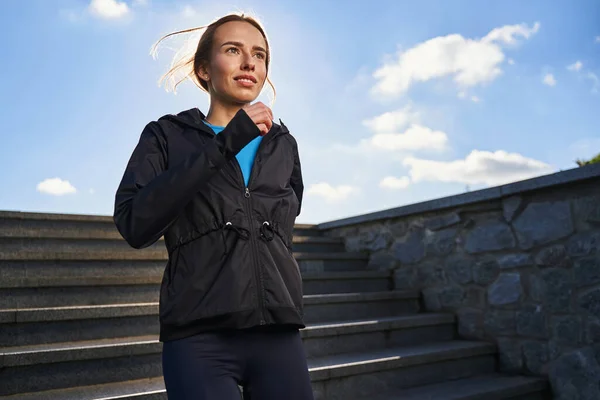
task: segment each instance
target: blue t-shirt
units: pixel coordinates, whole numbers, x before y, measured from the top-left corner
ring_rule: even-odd
[[[262,136],[259,136],[254,139],[239,152],[236,157],[241,168],[244,179],[245,184],[247,187],[250,176],[254,160],[260,143],[262,139]],[[204,120],[202,121],[213,130],[215,134],[219,134],[225,127],[212,125]]]

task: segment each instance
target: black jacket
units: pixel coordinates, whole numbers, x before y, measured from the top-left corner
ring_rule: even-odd
[[[243,329],[264,325],[303,328],[303,298],[301,274],[291,249],[294,223],[301,208],[303,189],[301,168],[296,141],[282,122],[274,124],[259,146],[248,186],[244,185],[241,169],[235,155],[261,132],[245,112],[241,109],[218,136],[201,121],[206,117],[196,108],[173,115],[166,115],[146,125],[128,163],[115,197],[114,221],[123,238],[134,248],[148,247],[164,235],[168,258],[160,289],[160,341],[166,341],[217,329]]]

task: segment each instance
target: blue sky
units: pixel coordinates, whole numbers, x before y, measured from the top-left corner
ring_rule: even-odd
[[[3,114],[2,145],[0,149],[0,210],[11,210],[112,215],[114,194],[127,161],[146,122],[193,107],[208,110],[208,97],[189,82],[180,86],[176,95],[157,85],[185,38],[165,41],[155,60],[149,54],[150,47],[165,33],[203,25],[230,11],[246,11],[258,16],[264,24],[272,46],[271,77],[278,91],[273,114],[284,121],[299,142],[306,189],[303,212],[297,222],[316,223],[474,190],[576,167],[574,159],[590,157],[600,151],[600,4],[597,0],[484,2],[475,0],[367,1],[246,1],[226,2],[147,0],[33,0],[1,4],[0,25],[4,39],[0,104]],[[266,90],[261,100],[269,102]]]

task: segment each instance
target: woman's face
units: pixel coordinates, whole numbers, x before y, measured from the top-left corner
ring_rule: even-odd
[[[249,103],[258,97],[264,85],[267,76],[266,55],[266,43],[261,33],[249,23],[240,21],[232,21],[224,24],[217,28],[215,32],[211,57],[211,61],[205,70],[209,77],[208,82],[211,98],[226,103],[239,105]]]

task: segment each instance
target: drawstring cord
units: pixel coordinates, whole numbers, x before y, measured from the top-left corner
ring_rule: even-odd
[[[274,237],[274,230],[270,223],[268,221],[264,221],[260,229],[260,237],[264,240],[268,242],[272,241]]]
[[[221,232],[222,232],[223,243],[225,248],[225,255],[229,255],[229,250],[227,245],[227,241],[226,230],[231,230],[235,232],[240,239],[248,240],[250,236],[250,232],[246,229],[236,225],[234,225],[230,222],[227,222],[222,228]]]
[[[226,222],[222,227],[222,236],[225,249],[225,255],[229,254],[229,250],[227,244],[227,240],[226,230],[230,230],[235,232],[238,236],[240,238],[244,240],[249,240],[250,236],[250,231],[245,228],[235,225],[230,222]],[[274,238],[275,234],[279,235],[285,245],[289,248],[286,241],[276,229],[272,225],[269,221],[264,221],[261,226],[259,231],[260,233],[260,238],[266,242],[271,242]]]

